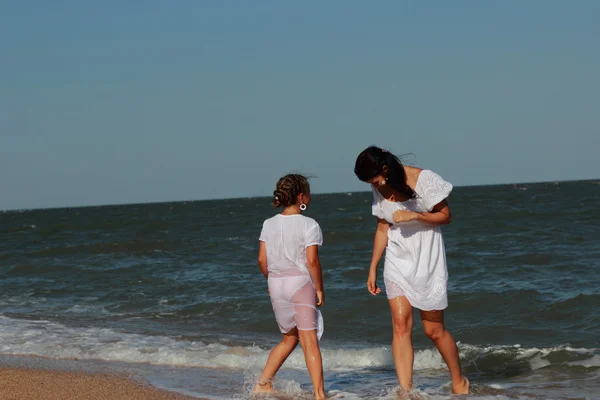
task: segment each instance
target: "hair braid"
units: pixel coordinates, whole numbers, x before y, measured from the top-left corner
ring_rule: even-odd
[[[276,189],[273,193],[274,198],[271,204],[276,207],[287,207],[296,204],[298,195],[305,193],[310,193],[310,187],[307,178],[298,174],[288,174],[279,179],[276,185]]]

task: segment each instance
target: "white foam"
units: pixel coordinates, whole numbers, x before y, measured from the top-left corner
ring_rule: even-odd
[[[32,290],[27,291],[16,296],[12,294],[6,294],[0,297],[0,306],[4,306],[8,305],[12,307],[34,306],[40,303],[43,303],[47,301],[47,298],[35,296],[35,292]]]
[[[83,313],[87,315],[109,314],[109,312],[102,306],[97,306],[92,303],[85,305],[75,305],[64,311],[67,313],[81,314]],[[117,315],[123,315],[125,314],[111,313],[110,314],[114,316]]]
[[[177,365],[197,367],[246,368],[263,367],[270,350],[252,346],[242,347],[225,345],[216,343],[208,344],[197,341],[179,340],[163,336],[151,336],[127,333],[107,328],[89,328],[69,327],[58,323],[46,321],[31,321],[4,317],[0,317],[0,352],[4,354],[39,356],[59,359],[63,358],[94,359],[123,362],[146,363],[161,365]],[[384,347],[361,349],[323,349],[324,367],[330,370],[352,370],[371,367],[393,367],[391,349]],[[415,353],[415,369],[442,368],[443,362],[437,351],[428,349]],[[305,361],[301,350],[297,349],[286,362],[286,367],[304,369]],[[74,306],[73,312],[78,311],[78,307]]]
[[[533,371],[534,370],[535,370],[543,368],[551,364],[548,360],[543,358],[541,354],[537,354],[529,360],[530,365]]]
[[[505,386],[495,383],[491,384],[488,385],[488,386],[493,389],[502,390],[506,389],[505,388]]]
[[[544,368],[552,364],[548,357],[551,353],[562,352],[573,353],[579,355],[583,354],[593,356],[585,360],[570,362],[565,362],[562,364],[573,366],[577,365],[589,367],[600,366],[600,355],[597,354],[600,349],[575,348],[568,345],[563,345],[547,348],[540,348],[534,347],[528,348],[524,348],[520,345],[504,346],[488,346],[482,347],[466,345],[460,347],[462,356],[474,362],[479,358],[484,356],[493,354],[497,355],[501,354],[510,355],[516,360],[527,360],[532,370]]]
[[[594,356],[588,359],[584,360],[569,362],[568,365],[573,366],[582,366],[588,368],[592,368],[599,367],[600,365],[600,355],[594,355]]]
[[[128,333],[108,328],[70,327],[55,322],[45,321],[31,321],[0,316],[0,354],[27,355],[61,359],[92,359],[121,362],[196,367],[209,367],[259,370],[264,366],[270,350],[254,346],[229,346],[218,343],[204,343],[200,341],[182,340],[165,336],[152,336]],[[550,364],[547,358],[548,354],[557,351],[565,351],[577,354],[589,353],[591,357],[585,360],[571,362],[566,365],[593,367],[600,365],[600,355],[596,349],[576,349],[566,346],[560,346],[543,349],[514,346],[473,346],[460,344],[459,348],[462,356],[473,361],[488,355],[509,354],[515,359],[526,359],[533,369],[542,368]],[[392,353],[390,347],[372,347],[363,349],[323,348],[324,368],[329,371],[349,371],[367,368],[393,368]],[[434,347],[416,351],[415,356],[415,370],[447,368],[440,355]],[[297,348],[286,362],[286,368],[305,369],[305,361],[301,350]]]

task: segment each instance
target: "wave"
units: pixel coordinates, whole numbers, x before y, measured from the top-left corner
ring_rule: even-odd
[[[36,356],[57,359],[90,359],[118,362],[195,367],[209,367],[239,369],[262,368],[270,350],[254,346],[235,346],[167,336],[152,336],[125,332],[109,328],[85,327],[71,327],[54,322],[25,320],[0,316],[0,353],[7,355],[17,355]],[[548,348],[524,348],[518,345],[508,346],[478,346],[459,344],[461,357],[467,365],[471,363],[481,370],[503,366],[526,364],[528,369],[533,370],[554,365],[582,368],[600,368],[600,349],[575,348],[565,345]],[[390,347],[357,348],[323,348],[324,367],[331,371],[347,371],[361,369],[394,368]],[[415,354],[415,369],[420,370],[445,368],[444,363],[436,349],[418,349]],[[296,350],[286,362],[286,368],[302,369],[306,367],[301,350]]]
[[[139,240],[119,241],[90,243],[66,246],[58,246],[42,249],[32,253],[31,256],[36,257],[52,257],[74,255],[91,255],[95,256],[101,254],[129,253],[142,254],[147,253],[151,254],[157,250],[167,250],[174,244],[163,240],[156,239],[152,240]]]

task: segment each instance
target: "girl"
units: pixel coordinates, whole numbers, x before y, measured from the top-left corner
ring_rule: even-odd
[[[440,226],[450,223],[451,215],[446,199],[452,190],[452,185],[432,171],[403,166],[397,157],[383,149],[372,146],[361,152],[356,161],[355,173],[360,180],[371,184],[374,197],[372,212],[378,219],[367,286],[370,293],[376,296],[380,291],[376,284],[377,267],[385,250],[384,279],[385,287],[392,314],[393,330],[392,352],[401,389],[410,391],[412,387],[414,352],[412,344],[413,307],[419,309],[425,333],[432,340],[448,366],[452,376],[453,394],[468,394],[469,382],[462,374],[456,342],[444,326],[444,310],[447,306],[447,271],[445,250]]]
[[[254,392],[273,392],[272,380],[279,369],[300,341],[305,357],[306,364],[312,381],[316,399],[325,399],[322,360],[318,341],[323,331],[323,320],[316,306],[323,306],[324,296],[321,268],[318,255],[318,246],[322,246],[322,232],[316,221],[301,214],[311,201],[310,188],[307,180],[303,175],[290,174],[281,178],[277,183],[272,204],[276,207],[283,207],[282,212],[265,221],[261,232],[258,262],[262,273],[268,280],[268,288],[276,320],[284,338],[271,352],[261,376],[255,387]]]

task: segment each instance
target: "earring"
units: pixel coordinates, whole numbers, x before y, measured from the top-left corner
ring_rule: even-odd
[[[301,211],[305,211],[307,207],[306,204],[302,203],[299,207]]]

